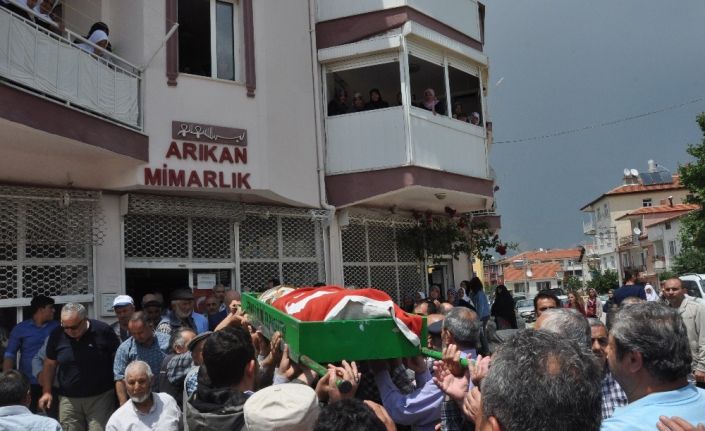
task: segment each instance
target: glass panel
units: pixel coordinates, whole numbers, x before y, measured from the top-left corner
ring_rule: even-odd
[[[234,80],[235,78],[234,38],[234,4],[223,2],[216,2],[216,47],[217,69],[217,77],[221,79]]]
[[[327,82],[328,116],[378,109],[401,105],[400,78],[398,61],[388,63],[330,73],[326,75]]]
[[[444,67],[410,55],[409,58],[409,68],[412,105],[438,114],[446,114],[446,108]]]
[[[179,26],[178,30],[179,46],[179,72],[211,77],[211,46],[210,23],[210,2],[202,0],[178,0],[178,12]]]
[[[449,66],[449,77],[452,107],[453,105],[452,114],[453,118],[480,126],[483,124],[481,117],[482,112],[480,82],[478,78],[455,68]]]

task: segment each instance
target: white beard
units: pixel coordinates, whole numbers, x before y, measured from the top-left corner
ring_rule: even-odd
[[[137,397],[139,396],[130,396],[130,400],[131,399],[133,403],[142,403],[146,401],[151,395],[151,392],[147,392],[143,396]]]

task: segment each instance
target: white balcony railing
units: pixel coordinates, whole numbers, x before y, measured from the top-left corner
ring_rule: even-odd
[[[3,8],[0,8],[0,78],[28,90],[68,103],[77,108],[141,130],[140,84],[141,74],[139,70],[125,61],[107,53],[105,58],[86,52],[71,41],[79,36],[67,31],[66,36],[53,33]]]
[[[339,174],[412,165],[469,176],[481,178],[489,178],[489,170],[485,132],[483,128],[418,109],[412,108],[409,117],[405,117],[403,107],[388,108],[330,117],[326,118],[327,162],[327,174]]]
[[[587,221],[583,221],[583,231],[585,235],[595,235],[596,231],[596,227],[594,222],[592,219]]]

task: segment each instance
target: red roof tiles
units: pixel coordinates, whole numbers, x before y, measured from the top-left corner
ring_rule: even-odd
[[[635,210],[631,211],[616,219],[617,220],[621,220],[632,216],[652,214],[660,214],[680,212],[686,212],[695,210],[700,208],[700,206],[696,204],[676,204],[672,205],[663,205],[647,207],[642,207]]]
[[[561,263],[555,262],[551,262],[547,263],[538,263],[529,265],[533,276],[529,280],[536,280],[557,279],[556,272],[561,270]],[[504,279],[505,283],[512,282],[527,281],[526,272],[526,266],[515,268],[514,266],[510,266],[504,269]]]

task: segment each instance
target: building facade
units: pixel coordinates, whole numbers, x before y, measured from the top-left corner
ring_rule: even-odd
[[[0,8],[0,60],[0,297],[4,327],[21,320],[33,294],[53,295],[58,303],[77,301],[88,305],[93,316],[110,318],[112,297],[125,292],[138,299],[150,290],[167,293],[177,287],[209,288],[218,283],[243,291],[260,289],[272,278],[293,286],[319,282],[382,288],[397,299],[437,283],[449,288],[473,274],[468,258],[426,265],[398,246],[398,232],[413,223],[411,210],[442,214],[447,206],[499,228],[499,217],[494,214],[494,182],[488,160],[491,143],[491,126],[485,102],[489,60],[483,51],[484,6],[473,0],[434,2],[411,0],[390,2],[327,0],[260,1],[238,0],[121,2],[61,0],[61,13],[66,33]],[[83,45],[89,28],[99,20],[109,25],[112,54]],[[352,99],[359,92],[365,104]]]
[[[499,262],[504,283],[508,289],[516,295],[523,295],[528,298],[533,298],[539,291],[564,287],[565,280],[570,276],[578,277],[582,282],[587,272],[587,263],[585,259],[585,249],[577,247],[568,249],[542,249],[524,252],[505,259]]]

